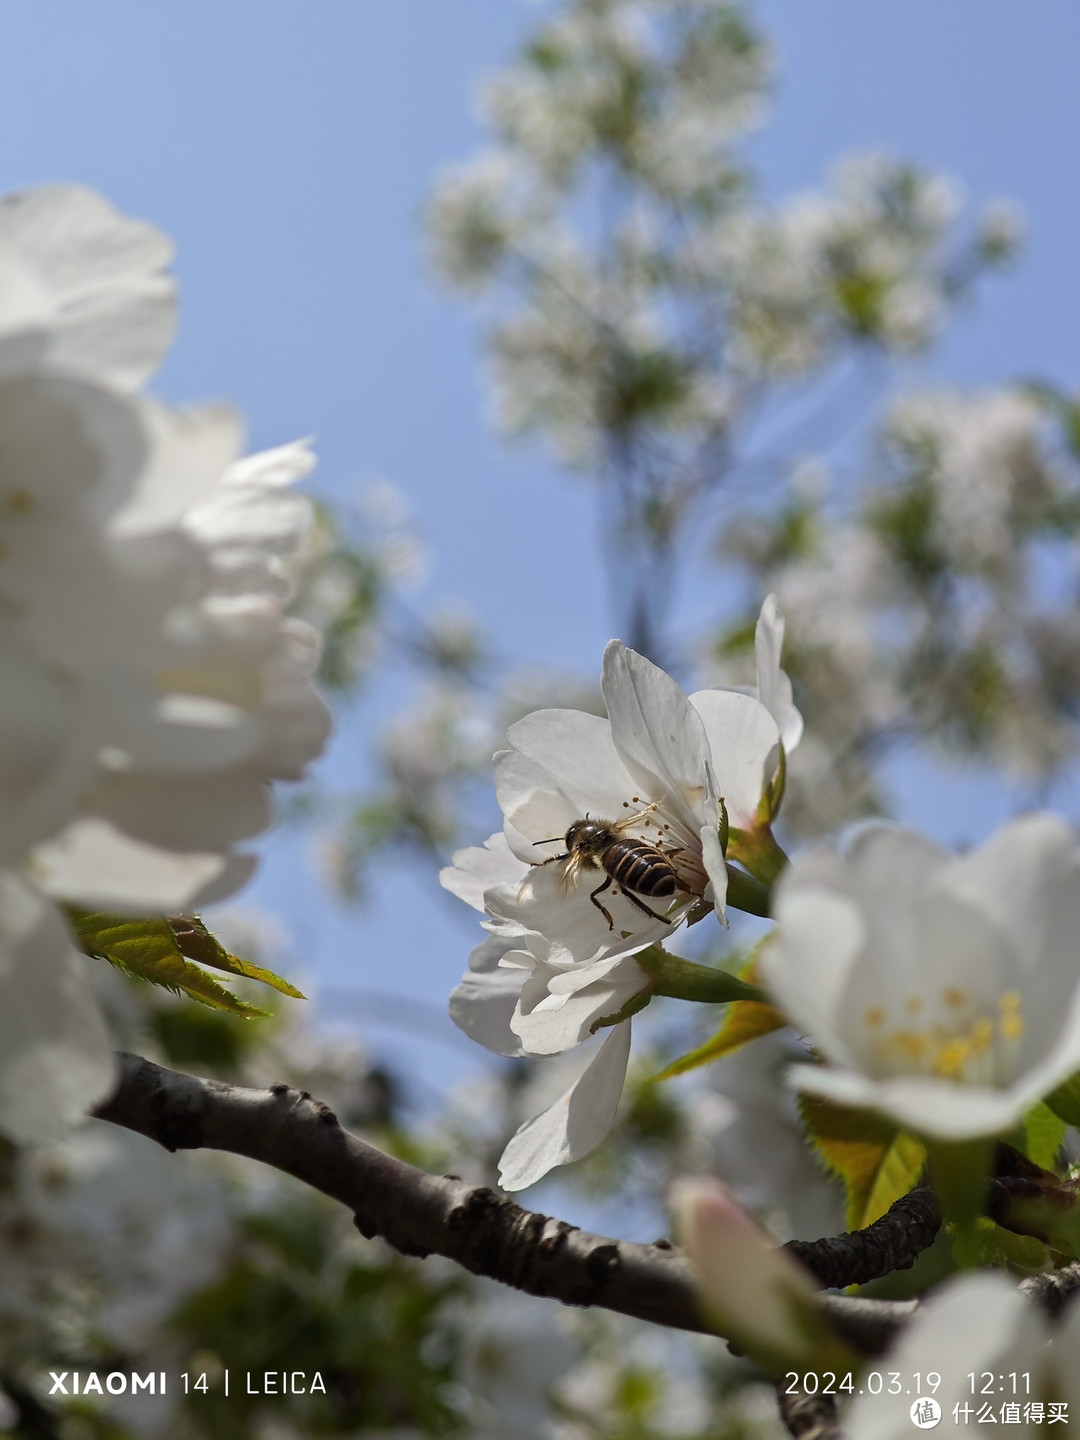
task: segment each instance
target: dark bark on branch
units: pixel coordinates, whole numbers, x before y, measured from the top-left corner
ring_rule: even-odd
[[[898,1270],[910,1268],[920,1253],[933,1242],[941,1226],[940,1209],[931,1187],[922,1186],[897,1200],[883,1216],[864,1229],[815,1242],[791,1241],[784,1247],[802,1262],[824,1288],[844,1288],[853,1284],[864,1284]]]
[[[378,1150],[343,1129],[330,1109],[307,1094],[282,1085],[256,1091],[174,1072],[132,1055],[120,1056],[121,1078],[116,1094],[94,1112],[98,1117],[142,1133],[170,1150],[202,1148],[225,1150],[273,1165],[348,1206],[365,1237],[380,1236],[403,1254],[421,1257],[436,1252],[472,1271],[535,1295],[579,1306],[597,1306],[673,1328],[708,1331],[698,1308],[690,1267],[684,1256],[666,1240],[650,1246],[599,1236],[522,1208],[489,1189],[426,1173]]]
[[[590,1234],[559,1220],[524,1210],[493,1190],[425,1172],[385,1154],[343,1129],[327,1106],[282,1084],[257,1091],[175,1072],[133,1055],[119,1056],[120,1080],[116,1094],[94,1112],[98,1117],[141,1133],[169,1150],[207,1148],[224,1150],[275,1166],[348,1206],[365,1237],[380,1236],[403,1254],[421,1257],[437,1252],[471,1271],[532,1294],[579,1306],[598,1306],[671,1328],[707,1332],[710,1328],[699,1311],[690,1263],[668,1240],[646,1245]],[[852,1345],[870,1355],[879,1354],[914,1308],[914,1302],[875,1302],[825,1294],[821,1300],[835,1327]]]
[[[1080,1262],[1075,1262],[1059,1270],[1032,1276],[1020,1283],[1019,1289],[1054,1318],[1060,1315],[1073,1296],[1080,1288]]]
[[[781,1418],[789,1433],[797,1440],[839,1440],[841,1433],[839,1428],[835,1401],[832,1396],[808,1394],[799,1389],[789,1394],[785,1382],[778,1387],[778,1400]]]

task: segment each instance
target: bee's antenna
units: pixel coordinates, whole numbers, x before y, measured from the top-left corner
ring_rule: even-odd
[[[555,837],[551,837],[548,839],[538,841],[533,843],[534,846],[542,845],[548,843],[562,843],[564,839],[563,835]]]

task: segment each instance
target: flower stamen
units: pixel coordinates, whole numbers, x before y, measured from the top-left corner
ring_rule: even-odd
[[[999,996],[996,1015],[980,1014],[953,1024],[937,1022],[916,1029],[905,1023],[886,1030],[886,1012],[879,1006],[872,1006],[864,1013],[864,1025],[874,1033],[871,1047],[887,1073],[918,1072],[968,1084],[987,1084],[1011,1074],[1017,1046],[1025,1031],[1021,996],[1013,990]],[[963,992],[951,986],[940,992],[944,1006],[954,1011],[968,1002]],[[924,1009],[924,997],[910,996],[903,1006],[910,1017]]]

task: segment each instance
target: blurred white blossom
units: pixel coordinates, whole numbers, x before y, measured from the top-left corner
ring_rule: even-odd
[[[314,631],[284,615],[288,589],[279,562],[302,538],[308,510],[286,487],[314,463],[303,444],[240,461],[240,422],[221,406],[177,415],[130,391],[151,372],[172,332],[174,304],[167,240],[152,228],[121,216],[97,196],[73,187],[51,187],[0,201],[0,660],[6,679],[0,711],[1,862],[7,867],[9,945],[2,945],[6,1013],[16,1024],[0,1083],[0,1125],[19,1139],[50,1138],[104,1094],[112,1078],[107,1042],[62,922],[39,892],[103,909],[177,910],[231,891],[250,873],[253,862],[234,847],[269,824],[268,781],[297,777],[325,740],[329,719],[310,682],[319,649]]]
[[[780,882],[775,903],[777,937],[762,951],[762,973],[778,1004],[821,1051],[827,1065],[796,1067],[791,1078],[800,1088],[847,1106],[879,1110],[917,1134],[949,1140],[1004,1134],[1039,1100],[1080,1068],[1080,956],[1075,945],[1080,916],[1080,850],[1068,825],[1045,813],[1013,821],[971,854],[955,858],[912,830],[876,825],[859,832],[844,856],[822,848],[799,858]]]

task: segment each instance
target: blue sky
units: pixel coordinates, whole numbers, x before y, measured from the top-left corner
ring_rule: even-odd
[[[95,185],[126,210],[157,222],[176,239],[182,294],[182,333],[156,387],[172,402],[226,396],[247,413],[253,447],[315,433],[322,458],[318,488],[341,498],[380,477],[408,495],[432,550],[428,596],[459,596],[490,625],[502,652],[592,669],[609,634],[590,498],[580,483],[559,475],[539,452],[504,450],[489,432],[474,320],[425,279],[418,213],[437,170],[467,156],[481,140],[472,95],[546,7],[514,0],[140,0],[0,0],[0,39],[6,62],[0,101],[0,186],[64,179]],[[757,10],[779,53],[777,107],[751,147],[766,193],[778,197],[816,184],[836,156],[860,148],[891,148],[956,176],[974,202],[1011,195],[1026,209],[1031,230],[1025,258],[1014,272],[993,281],[941,350],[908,378],[975,386],[1030,372],[1080,382],[1076,139],[1080,134],[1080,12],[1067,0],[1042,0],[1037,9],[972,0],[762,1]],[[272,840],[256,899],[280,901],[304,968],[327,983],[400,993],[440,1007],[463,965],[473,930],[469,916],[454,917],[431,883],[401,873],[383,878],[368,912],[345,914],[297,866],[297,846]],[[436,1086],[475,1063],[469,1046],[447,1023],[439,1047],[370,1024],[361,1031],[376,1045],[398,1050]],[[955,807],[987,805],[971,784],[935,796],[915,776],[910,809],[947,833]],[[360,750],[354,732],[327,762],[331,783],[360,774]],[[561,606],[554,581],[571,570],[581,578],[584,604]]]

